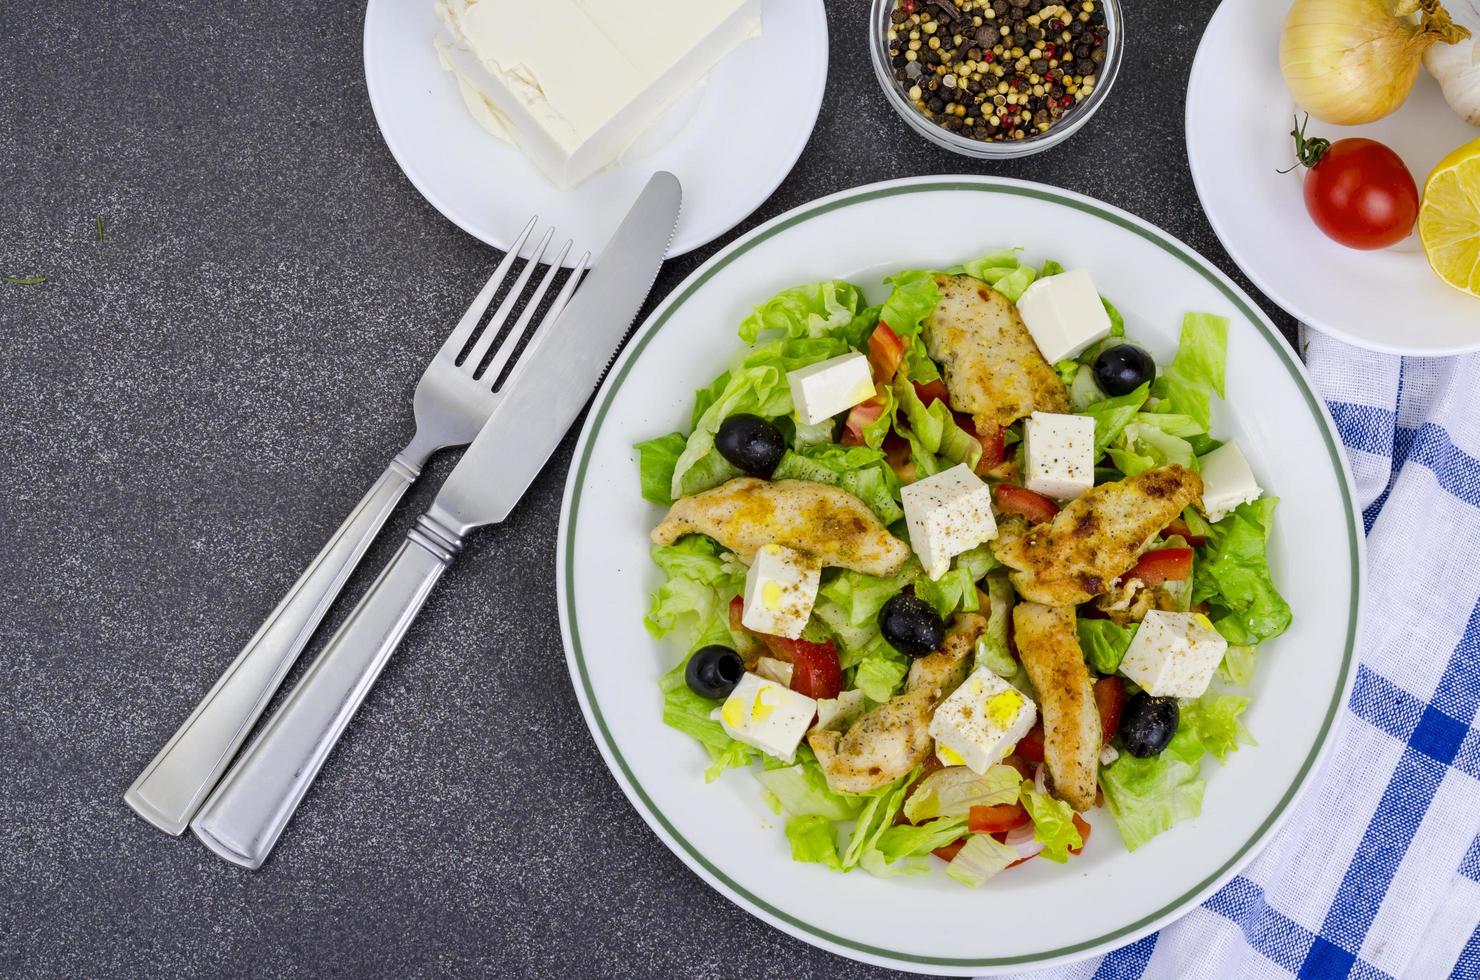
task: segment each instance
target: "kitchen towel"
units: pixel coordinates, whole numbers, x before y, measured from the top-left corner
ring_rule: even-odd
[[[1278,836],[1228,884],[1176,923],[1100,958],[1030,974],[1033,980],[1131,978],[1155,980],[1246,980],[1250,978],[1480,978],[1480,576],[1480,357],[1404,358],[1365,351],[1305,330],[1300,344],[1317,392],[1325,399],[1348,452],[1367,538],[1366,596],[1358,672],[1329,763]]]

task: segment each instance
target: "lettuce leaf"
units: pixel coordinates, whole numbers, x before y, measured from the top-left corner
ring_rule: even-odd
[[[1245,686],[1252,680],[1255,664],[1255,647],[1251,646],[1230,645],[1219,665],[1216,676],[1221,682],[1241,687]]]
[[[660,679],[659,686],[663,696],[662,720],[665,724],[694,738],[703,746],[711,761],[704,774],[706,782],[712,782],[726,768],[747,766],[758,756],[757,751],[731,738],[711,715],[720,702],[702,697],[689,688],[683,676],[688,657]]]
[[[838,486],[859,498],[888,526],[904,515],[899,503],[899,482],[881,450],[864,446],[844,446],[828,443],[805,446],[785,454],[772,475],[773,479],[804,479]]]
[[[1022,668],[1012,656],[1008,645],[1010,617],[1016,594],[1008,578],[1003,574],[989,575],[984,579],[990,606],[987,625],[975,644],[975,668],[985,667],[1002,678],[1013,678]]]
[[[886,701],[893,696],[908,673],[909,665],[904,655],[897,653],[881,637],[874,651],[858,662],[854,678],[854,686],[865,694],[871,701],[878,702]]]
[[[973,834],[948,865],[946,872],[947,876],[969,887],[978,887],[1019,859],[1019,854],[1015,849],[986,834]]]
[[[920,332],[921,323],[934,309],[939,302],[940,294],[932,272],[921,270],[909,270],[884,280],[894,287],[879,312],[879,321],[885,323],[901,338],[912,338]]]
[[[1240,716],[1252,700],[1247,696],[1207,694],[1188,707],[1184,714],[1183,724],[1193,724],[1198,737],[1206,750],[1222,762],[1242,744],[1254,744],[1251,736],[1240,720]]]
[[[813,814],[791,816],[786,823],[785,833],[790,843],[791,855],[794,861],[806,863],[819,863],[837,871],[843,871],[844,867],[837,853],[836,837],[832,822],[824,816]]]
[[[874,848],[885,830],[891,826],[902,805],[906,789],[919,773],[917,769],[895,782],[865,794],[867,801],[855,822],[842,858],[842,867],[846,869],[857,866],[866,851]]]
[[[681,432],[676,432],[637,444],[641,493],[644,499],[661,506],[669,506],[674,501],[671,492],[674,468],[688,441]]]
[[[657,639],[676,632],[689,651],[710,643],[734,644],[728,628],[728,605],[743,589],[747,569],[734,555],[724,551],[711,539],[698,535],[685,536],[670,546],[653,547],[651,555],[667,577],[652,598],[644,623],[649,632]]]
[[[1022,779],[1015,768],[1005,765],[992,765],[981,776],[963,766],[955,766],[935,771],[925,778],[905,802],[903,809],[905,817],[914,823],[937,817],[967,817],[972,806],[990,806],[1016,802]]]
[[[1078,637],[1086,660],[1097,672],[1110,676],[1116,672],[1137,630],[1137,625],[1121,626],[1109,620],[1099,619],[1079,618],[1077,624]]]
[[[1020,789],[1020,801],[1033,820],[1035,840],[1045,845],[1041,854],[1049,860],[1064,864],[1068,859],[1070,850],[1084,846],[1082,836],[1073,822],[1073,811],[1068,804],[1037,790],[1031,781],[1023,780]]]
[[[1225,376],[1228,323],[1226,318],[1206,313],[1189,313],[1184,317],[1177,354],[1155,383],[1153,392],[1162,402],[1167,412],[1189,416],[1198,421],[1204,431],[1211,427],[1211,396],[1215,393],[1221,398],[1225,396]]]
[[[981,443],[959,426],[947,405],[938,399],[933,399],[928,407],[922,402],[911,381],[898,377],[893,386],[894,397],[909,426],[902,434],[911,441],[912,447],[932,456],[938,456],[951,465],[964,463],[974,470],[982,455]],[[936,464],[934,472],[949,467]]]
[[[820,337],[848,327],[864,308],[862,296],[859,290],[851,284],[840,280],[829,280],[790,287],[759,306],[739,325],[739,336],[745,343],[754,344],[764,335],[792,338]]]
[[[1275,586],[1268,566],[1267,543],[1278,498],[1267,497],[1242,505],[1208,530],[1209,539],[1194,570],[1193,600],[1209,602],[1214,627],[1233,645],[1252,646],[1283,633],[1293,619],[1290,608]]]
[[[778,801],[787,812],[795,817],[813,815],[839,821],[855,818],[863,806],[860,798],[840,795],[830,790],[819,764],[808,746],[804,744],[798,747],[798,761],[795,765],[766,769],[756,773],[756,778]]]
[[[1099,459],[1135,417],[1150,395],[1149,385],[1143,384],[1127,394],[1111,398],[1102,398],[1079,410],[1075,413],[1095,419],[1095,460]]]
[[[875,847],[888,863],[910,856],[923,856],[938,848],[954,842],[966,833],[967,819],[964,815],[936,818],[920,825],[900,824],[888,827],[879,837]]]

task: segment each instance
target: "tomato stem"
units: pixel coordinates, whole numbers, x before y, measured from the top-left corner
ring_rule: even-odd
[[[1295,128],[1290,132],[1295,141],[1297,162],[1290,167],[1276,172],[1282,174],[1291,172],[1298,166],[1303,166],[1309,169],[1317,165],[1326,154],[1330,147],[1330,141],[1321,137],[1305,137],[1305,129],[1309,119],[1308,112],[1303,121],[1297,121],[1292,117]]]

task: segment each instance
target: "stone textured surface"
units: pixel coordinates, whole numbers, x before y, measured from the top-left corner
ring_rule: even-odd
[[[580,719],[564,670],[556,620],[553,551],[569,439],[505,526],[485,536],[444,582],[327,767],[268,868],[251,875],[144,825],[119,797],[407,434],[406,396],[425,362],[490,267],[490,251],[439,217],[398,171],[374,128],[361,71],[361,5],[161,0],[150,4],[56,1],[6,9],[0,50],[0,275],[48,277],[44,285],[0,287],[0,812],[0,974],[122,976],[330,974],[803,978],[882,975],[785,937],[735,908],[686,870],[645,828],[609,778]],[[791,178],[738,231],[814,197],[872,180],[923,173],[990,172],[1045,181],[1100,197],[1173,231],[1244,283],[1205,223],[1186,168],[1181,119],[1189,63],[1214,1],[1130,5],[1128,59],[1113,98],[1086,130],[1056,152],[990,168],[937,151],[911,135],[883,103],[862,48],[863,0],[830,0],[832,75],[818,128]],[[378,567],[449,467],[441,460],[366,563]],[[654,293],[667,292],[713,249],[670,263]],[[1287,333],[1291,320],[1264,303]]]

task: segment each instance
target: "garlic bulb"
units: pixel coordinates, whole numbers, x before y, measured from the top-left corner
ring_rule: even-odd
[[[1429,72],[1440,84],[1446,100],[1456,113],[1473,125],[1480,126],[1480,39],[1480,0],[1448,0],[1447,7],[1455,23],[1468,29],[1471,37],[1458,43],[1433,45],[1424,53],[1424,63]]]

